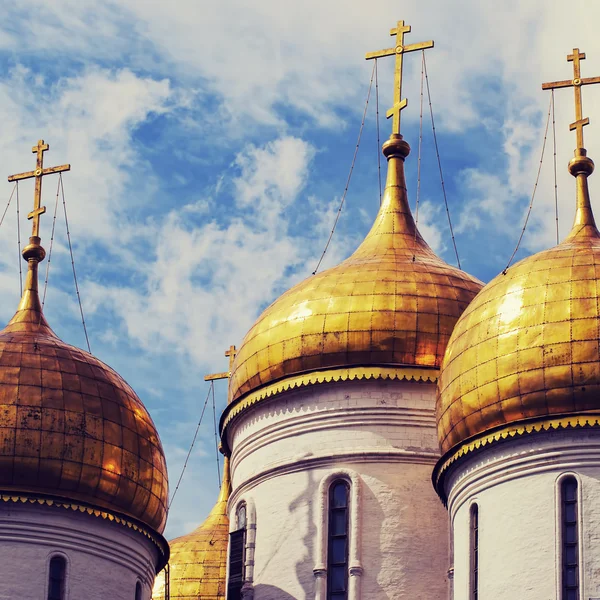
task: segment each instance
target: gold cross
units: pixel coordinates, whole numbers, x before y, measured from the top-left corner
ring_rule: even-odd
[[[402,99],[403,53],[435,47],[432,40],[425,42],[408,45],[404,46],[404,34],[411,32],[411,26],[405,25],[403,20],[399,20],[396,27],[390,30],[390,36],[397,36],[396,41],[397,43],[395,47],[376,52],[366,53],[367,60],[396,55],[395,70],[394,106],[386,112],[386,118],[393,117],[392,126],[392,134],[400,134],[400,112],[406,107],[408,103],[407,99]]]
[[[32,152],[37,154],[36,170],[9,176],[7,181],[11,182],[35,177],[34,210],[28,214],[28,219],[33,219],[32,232],[32,236],[39,236],[39,221],[40,215],[46,213],[46,207],[41,205],[42,177],[46,175],[70,170],[70,164],[43,169],[43,153],[49,149],[49,145],[44,143],[44,140],[39,140],[37,146],[32,147]]]
[[[237,350],[234,344],[225,352],[225,357],[229,357],[229,371],[207,375],[204,378],[205,381],[210,381],[224,379],[228,379],[231,375],[233,365]]]
[[[571,131],[576,130],[577,134],[577,148],[584,149],[583,131],[583,127],[589,124],[589,118],[583,118],[582,113],[582,101],[581,86],[591,84],[600,83],[600,77],[581,78],[580,61],[586,58],[585,53],[580,53],[579,48],[574,48],[573,53],[567,56],[567,60],[573,63],[573,79],[553,82],[542,84],[542,90],[570,87],[574,87],[576,121],[569,126]]]

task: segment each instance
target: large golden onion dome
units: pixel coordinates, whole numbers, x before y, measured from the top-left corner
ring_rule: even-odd
[[[231,491],[228,457],[225,457],[223,479],[220,493],[216,503],[206,520],[193,532],[175,539],[169,543],[171,551],[169,564],[170,600],[225,600],[226,571],[229,534],[229,520],[227,514],[227,504]],[[165,600],[165,578],[160,573],[156,580],[152,596],[154,600]]]
[[[447,454],[438,465],[435,476],[438,480],[446,465],[462,454],[479,446],[515,435],[557,427],[598,424],[600,419],[600,363],[599,340],[600,306],[600,237],[591,209],[587,180],[595,165],[581,148],[569,164],[569,171],[576,177],[577,207],[574,225],[568,237],[557,246],[529,257],[511,267],[487,284],[459,319],[448,345],[440,374],[437,410],[438,435],[442,451]]]
[[[23,252],[28,268],[23,296],[16,313],[5,329],[0,332],[0,494],[4,497],[68,502],[112,519],[125,516],[159,534],[163,531],[167,514],[168,481],[164,454],[155,426],[141,401],[129,385],[112,369],[88,353],[61,341],[50,328],[42,312],[38,294],[38,263],[46,256],[39,237],[33,236]]]
[[[399,134],[393,134],[382,148],[388,162],[387,180],[381,207],[371,230],[357,250],[338,266],[308,278],[285,293],[265,310],[245,337],[234,362],[229,389],[229,403],[251,402],[253,396],[263,394],[270,385],[282,386],[305,385],[333,379],[398,376],[398,370],[414,368],[429,369],[430,377],[434,380],[451,333],[458,318],[482,286],[481,282],[437,257],[418,232],[409,207],[403,164],[411,149]]]

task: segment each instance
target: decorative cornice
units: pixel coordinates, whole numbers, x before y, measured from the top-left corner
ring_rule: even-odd
[[[226,427],[232,420],[244,410],[262,400],[267,399],[283,392],[313,385],[335,382],[377,380],[391,380],[436,383],[438,378],[439,369],[435,368],[404,366],[393,367],[389,366],[363,366],[359,367],[348,367],[335,369],[321,370],[297,374],[267,385],[257,390],[250,392],[229,404],[223,413],[221,419],[220,428],[222,438]]]
[[[163,536],[139,523],[130,520],[122,515],[90,506],[54,498],[27,494],[22,494],[2,493],[0,490],[0,500],[3,502],[10,502],[14,503],[47,505],[88,514],[95,517],[111,521],[138,532],[145,536],[155,545],[159,552],[159,560],[156,566],[156,573],[160,572],[168,562],[170,553],[168,542]]]
[[[494,444],[504,442],[510,439],[528,434],[537,434],[547,431],[558,430],[570,428],[591,428],[600,427],[600,413],[584,413],[576,415],[557,415],[556,417],[522,422],[501,427],[479,436],[474,437],[451,449],[440,458],[433,471],[432,478],[434,486],[443,503],[447,506],[447,497],[444,482],[449,468],[460,459],[476,451],[481,450]]]

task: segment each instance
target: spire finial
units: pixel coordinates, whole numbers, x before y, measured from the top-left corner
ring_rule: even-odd
[[[26,260],[35,259],[39,262],[44,259],[45,253],[40,245],[39,228],[39,222],[40,216],[46,212],[46,207],[41,205],[42,177],[49,174],[62,172],[71,170],[69,164],[44,169],[43,164],[43,153],[49,149],[49,145],[44,143],[44,139],[40,139],[35,147],[34,145],[31,151],[37,155],[36,166],[35,170],[23,173],[12,175],[7,178],[9,182],[22,180],[31,178],[35,178],[34,204],[34,209],[28,215],[28,220],[33,220],[32,227],[32,234],[30,239],[30,243],[23,251],[23,255]]]
[[[573,62],[573,79],[546,83],[542,84],[542,90],[574,87],[575,113],[575,121],[569,127],[571,131],[576,130],[577,146],[574,152],[574,157],[569,163],[569,172],[577,179],[577,206],[573,229],[568,237],[571,239],[575,237],[582,238],[596,237],[600,236],[595,223],[590,201],[587,179],[594,171],[594,163],[587,155],[584,143],[583,127],[589,124],[589,118],[583,118],[581,86],[586,85],[600,83],[600,77],[581,78],[581,61],[587,56],[577,48],[574,48],[572,54],[567,55],[567,62]]]
[[[408,45],[404,45],[404,35],[411,32],[411,26],[400,20],[395,28],[390,29],[390,36],[396,36],[396,46],[392,48],[366,54],[366,60],[396,55],[395,68],[394,99],[394,106],[386,112],[386,118],[393,117],[392,128],[392,134],[400,135],[400,113],[408,104],[407,99],[402,99],[403,56],[405,53],[434,47],[434,43],[432,40],[425,42]]]

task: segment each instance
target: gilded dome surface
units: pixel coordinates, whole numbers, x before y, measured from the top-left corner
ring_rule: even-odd
[[[0,492],[4,494],[22,493],[69,500],[130,516],[161,534],[166,521],[168,486],[165,458],[155,426],[141,401],[129,385],[112,369],[90,354],[61,341],[50,328],[42,313],[38,295],[37,268],[45,254],[37,238],[32,237],[23,255],[28,259],[28,270],[23,297],[16,313],[5,329],[0,332]]]
[[[600,356],[599,352],[600,302],[600,237],[591,209],[586,179],[593,169],[593,164],[582,149],[570,165],[571,173],[577,177],[577,209],[574,226],[568,237],[557,246],[522,260],[487,284],[459,319],[447,348],[438,383],[439,389],[437,408],[438,434],[442,451],[446,452],[466,441],[491,431],[524,424],[563,418],[563,424],[583,424],[597,420],[600,415]]]
[[[356,251],[338,266],[308,278],[285,293],[265,310],[245,337],[233,365],[229,389],[231,402],[267,384],[298,373],[355,366],[396,365],[439,368],[450,335],[458,318],[482,286],[481,282],[437,257],[418,232],[409,207],[404,172],[404,160],[410,149],[400,136],[395,135],[383,146],[388,162],[388,173],[382,204],[371,231]]]
[[[227,502],[231,491],[228,458],[225,458],[223,481],[217,502],[204,522],[193,532],[170,541],[170,600],[225,600],[226,567],[229,536],[229,520],[227,514]],[[159,574],[156,579],[152,596],[154,600],[165,600],[165,582],[163,574]]]

